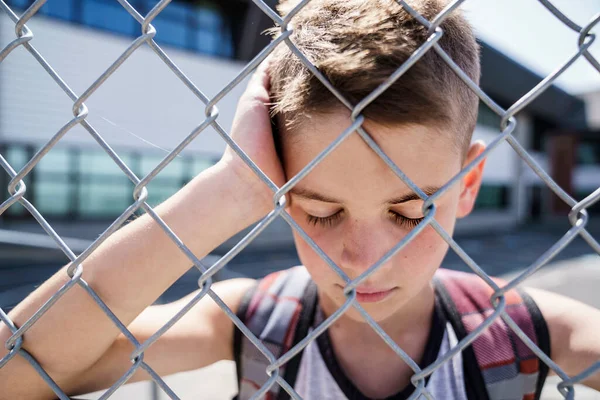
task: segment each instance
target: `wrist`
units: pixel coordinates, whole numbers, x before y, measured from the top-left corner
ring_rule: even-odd
[[[269,213],[273,208],[273,191],[260,178],[254,171],[241,160],[237,162],[221,160],[214,167],[214,172],[218,177],[219,181],[224,182],[224,195],[231,199],[235,202],[235,207],[243,213],[248,220],[248,224],[252,224]]]

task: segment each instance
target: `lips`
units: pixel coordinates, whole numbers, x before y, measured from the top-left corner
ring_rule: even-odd
[[[384,289],[378,288],[356,287],[356,296],[357,300],[361,303],[374,303],[382,301],[391,295],[395,292],[396,288]]]
[[[356,288],[356,292],[362,294],[369,294],[380,293],[392,290],[394,288],[387,289],[383,289],[372,287],[360,287],[360,286]]]
[[[369,286],[369,287],[364,286],[360,286],[356,288],[356,299],[361,303],[374,303],[379,302],[385,299],[397,291],[399,287],[395,287],[387,289]],[[343,285],[335,284],[342,289],[343,289]]]

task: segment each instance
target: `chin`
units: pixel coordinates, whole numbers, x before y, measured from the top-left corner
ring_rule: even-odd
[[[360,305],[373,320],[379,323],[388,319],[400,309],[403,302],[397,295],[384,300],[385,301],[368,303],[362,302],[358,302]],[[358,322],[366,322],[362,315],[354,306],[350,306],[348,310],[343,315]],[[342,301],[338,308],[343,305],[343,299]]]

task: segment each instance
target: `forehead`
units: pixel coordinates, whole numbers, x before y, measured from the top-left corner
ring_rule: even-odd
[[[419,187],[442,186],[460,170],[460,158],[447,135],[432,127],[420,125],[385,126],[366,120],[363,126],[373,139],[400,169]],[[359,192],[363,196],[396,194],[410,190],[385,163],[364,141],[355,131],[347,138],[300,182],[299,186],[323,193],[334,193],[340,196],[356,196]],[[313,115],[307,118],[292,131],[286,132],[283,142],[284,166],[288,180],[294,176],[339,136],[352,122],[347,112]]]

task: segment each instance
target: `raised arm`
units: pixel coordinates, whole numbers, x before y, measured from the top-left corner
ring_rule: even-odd
[[[153,219],[144,215],[111,235],[84,263],[83,279],[91,286],[120,320],[127,326],[183,274],[191,267],[191,262],[169,238]],[[268,213],[271,208],[272,193],[231,150],[227,149],[221,161],[198,176],[155,210],[174,232],[198,258],[203,257],[222,242]],[[62,378],[76,376],[96,364],[113,345],[120,332],[82,288],[76,284],[46,312],[24,335],[23,348],[32,354],[51,376]],[[275,153],[268,110],[268,78],[265,65],[261,65],[238,104],[232,136],[251,158],[279,185],[283,179],[283,174]],[[10,312],[9,317],[20,327],[54,294],[69,280],[65,266],[32,293]],[[39,379],[25,360],[18,355],[0,369],[0,397],[14,392],[16,385],[25,388],[29,383]],[[11,335],[9,328],[0,322],[0,358],[7,354],[4,344]],[[145,336],[147,327],[144,323],[131,326],[144,332],[131,332]],[[170,371],[178,370],[176,365]]]

